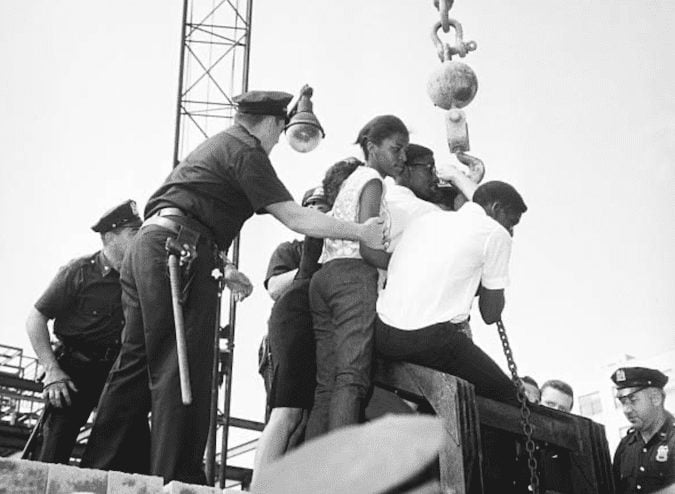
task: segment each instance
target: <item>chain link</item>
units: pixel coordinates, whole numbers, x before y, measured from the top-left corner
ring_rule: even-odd
[[[511,373],[513,382],[517,389],[517,398],[520,404],[521,410],[521,423],[526,440],[525,446],[528,456],[528,466],[530,474],[530,482],[529,489],[534,494],[539,494],[539,479],[537,471],[537,461],[534,455],[536,446],[532,438],[533,426],[530,421],[531,411],[529,408],[524,386],[518,375],[516,364],[511,349],[503,322],[500,319],[497,323],[498,333],[502,344],[507,361],[508,368]]]

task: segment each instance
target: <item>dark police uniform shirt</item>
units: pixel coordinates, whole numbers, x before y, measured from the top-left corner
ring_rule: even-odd
[[[228,129],[206,140],[185,158],[170,174],[166,181],[150,198],[145,209],[145,218],[150,217],[163,207],[177,207],[200,222],[211,230],[220,249],[226,251],[243,224],[253,213],[264,214],[268,205],[293,199],[291,195],[276,174],[268,157],[257,138],[249,133],[243,126],[236,124]]]
[[[264,285],[266,289],[270,278],[299,268],[303,249],[303,241],[297,239],[279,244],[271,256],[264,281]]]
[[[675,420],[671,414],[666,411],[666,421],[656,434],[645,444],[642,437],[636,429],[630,429],[625,437],[620,442],[615,453],[613,466],[616,490],[617,494],[634,493],[648,493],[653,492],[675,483]]]
[[[35,308],[46,317],[54,320],[54,333],[66,346],[95,347],[115,346],[119,344],[121,331],[124,325],[124,320],[121,302],[121,286],[118,272],[112,268],[101,251],[94,254],[74,259],[61,268],[47,289],[37,302]]]

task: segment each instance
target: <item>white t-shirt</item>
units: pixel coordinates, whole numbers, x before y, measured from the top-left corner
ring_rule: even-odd
[[[389,263],[386,288],[380,294],[377,304],[377,312],[383,322],[398,329],[412,330],[443,322],[460,322],[467,319],[479,282],[487,289],[502,289],[508,286],[508,266],[511,250],[512,240],[506,229],[486,214],[482,207],[474,203],[466,203],[458,212],[444,211],[430,212],[410,221],[402,235]]]
[[[386,199],[391,219],[390,242],[387,252],[393,252],[398,243],[403,232],[410,221],[428,212],[442,210],[439,206],[419,198],[408,188],[386,180]]]
[[[391,225],[385,197],[386,191],[384,182],[378,172],[372,168],[364,166],[358,166],[345,180],[341,186],[333,206],[332,210],[329,214],[338,219],[353,222],[359,222],[360,200],[361,194],[365,185],[372,180],[379,180],[382,184],[383,189],[380,207],[380,216],[385,220],[385,231]],[[327,238],[324,242],[322,253],[318,262],[325,263],[333,259],[342,258],[361,258],[359,242],[351,240]]]

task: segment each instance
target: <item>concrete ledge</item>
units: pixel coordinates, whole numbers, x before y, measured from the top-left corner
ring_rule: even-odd
[[[121,472],[111,471],[108,474],[107,494],[163,494],[163,478],[156,476],[151,476],[125,473]]]
[[[161,477],[125,473],[121,472],[86,469],[68,465],[43,463],[34,461],[0,458],[0,494],[71,494],[75,493],[98,494],[223,494],[223,492],[241,492],[231,489],[224,491],[217,487],[195,485],[174,481],[165,485]]]
[[[89,494],[107,494],[108,476],[108,472],[99,470],[87,469],[79,468],[71,466],[58,464],[49,464],[49,474],[46,494],[70,494],[74,492],[85,492]]]
[[[46,492],[49,472],[49,465],[44,463],[26,460],[17,460],[0,458],[0,494],[42,494]]]
[[[164,486],[163,494],[222,494],[222,490],[216,487],[195,485],[183,483],[178,481],[172,481],[165,485]]]

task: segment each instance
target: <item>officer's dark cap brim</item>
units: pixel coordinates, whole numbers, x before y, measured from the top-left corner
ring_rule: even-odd
[[[641,367],[627,367],[618,369],[612,374],[611,379],[615,383],[617,390],[653,387],[658,388],[662,388],[668,383],[668,377],[659,370]]]
[[[285,117],[287,116],[287,107],[293,98],[291,94],[279,91],[261,91],[253,90],[234,97],[233,100],[237,107],[239,113]]]
[[[112,208],[104,213],[97,223],[90,228],[95,232],[103,234],[118,228],[137,228],[142,225],[142,221],[139,215],[135,201],[131,200],[127,200],[121,204]]]

